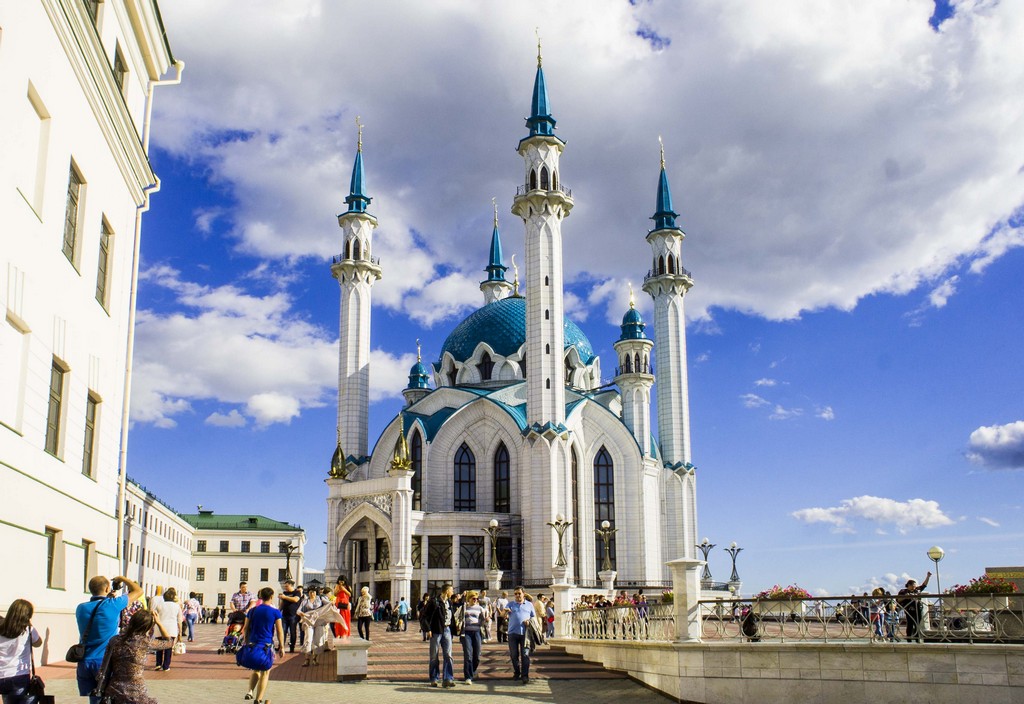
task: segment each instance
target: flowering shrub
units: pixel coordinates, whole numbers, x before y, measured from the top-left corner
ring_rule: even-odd
[[[663,590],[660,601],[660,603],[665,604],[672,604],[674,601],[674,595],[673,591],[669,590]]]
[[[762,591],[755,595],[753,599],[774,600],[795,600],[811,598],[811,594],[804,589],[796,585],[790,585],[785,587],[781,587],[777,584],[772,587]]]
[[[976,579],[971,579],[969,583],[965,585],[956,585],[947,592],[956,596],[984,595],[1003,594],[1012,594],[1017,591],[1017,587],[1015,583],[1002,578],[991,578],[986,575]]]

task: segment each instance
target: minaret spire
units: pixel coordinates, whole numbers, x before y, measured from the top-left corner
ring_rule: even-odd
[[[492,236],[491,240],[489,262],[485,270],[488,274],[487,279],[480,284],[481,290],[484,294],[484,301],[486,305],[507,297],[511,294],[512,287],[505,278],[506,267],[503,263],[503,253],[499,231],[496,198],[491,198],[494,211]]]
[[[348,206],[348,212],[366,212],[367,205],[373,200],[364,194],[364,173],[362,157],[362,132],[363,126],[358,115],[356,119],[357,133],[357,149],[350,182],[350,194],[344,199]]]
[[[664,229],[677,229],[675,219],[678,215],[673,209],[672,198],[666,171],[664,147],[661,137],[659,135],[660,155],[660,171],[656,202],[656,211],[652,218],[655,222],[654,231]]]
[[[542,65],[540,38],[538,33],[538,53],[537,68],[531,106],[531,115],[526,121],[531,137],[540,135],[547,136],[553,136],[556,122],[550,113],[545,80]]]

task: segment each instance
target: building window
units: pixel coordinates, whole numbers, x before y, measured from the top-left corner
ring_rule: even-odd
[[[433,569],[444,569],[452,567],[452,536],[429,536],[428,549],[428,568]]]
[[[269,579],[269,568],[260,568],[260,582],[267,582]]]
[[[260,546],[260,552],[264,554],[270,554],[270,541],[261,541]]]
[[[496,542],[499,566],[503,570],[517,570],[521,569],[521,561],[518,554],[513,550],[513,539],[509,536],[499,536]]]
[[[128,77],[129,73],[127,65],[123,57],[120,46],[116,44],[114,58],[113,73],[115,81],[122,96],[127,97]]]
[[[108,288],[109,278],[112,230],[104,217],[101,224],[97,270],[96,291],[96,300],[105,310],[108,306]]]
[[[422,546],[422,536],[412,536],[411,555],[412,564],[414,568],[419,568],[423,565],[421,564]]]
[[[45,534],[47,545],[47,555],[46,572],[47,586],[54,589],[64,589],[64,555],[63,532],[57,528],[46,527]]]
[[[92,393],[88,393],[86,407],[82,473],[89,477],[95,477],[95,456],[96,436],[95,432],[98,417],[99,405],[99,401]]]
[[[374,567],[375,570],[388,570],[390,566],[390,554],[388,542],[386,538],[376,538],[376,559]]]
[[[363,572],[369,570],[369,565],[368,540],[359,540],[355,542],[358,552],[358,571]]]
[[[475,511],[475,481],[476,477],[475,468],[475,458],[472,452],[464,442],[456,453],[454,463],[454,511]]]
[[[480,362],[477,366],[481,381],[491,380],[494,364],[489,354],[485,352],[482,356]]]
[[[240,568],[240,581],[247,582],[249,578],[249,568]]]
[[[88,592],[88,583],[92,576],[96,575],[98,571],[98,561],[95,541],[83,540],[84,559],[83,560],[83,592]]]
[[[287,574],[285,568],[278,568],[278,582],[282,582],[287,579]]]
[[[199,567],[196,571],[196,581],[205,581],[205,568]]]
[[[218,593],[217,598],[217,606],[226,606],[226,593]]]
[[[72,162],[69,171],[69,180],[65,218],[63,243],[62,250],[67,259],[74,265],[79,228],[79,214],[82,197],[84,193],[84,181]]]
[[[510,459],[508,451],[504,443],[500,443],[494,457],[494,512],[510,513]]]
[[[412,510],[422,510],[422,439],[418,430],[414,430],[412,435],[410,444],[411,458],[413,474],[411,480],[411,485],[413,494],[412,501]]]
[[[600,528],[603,521],[608,520],[611,528],[615,528],[614,475],[614,469],[612,459],[603,445],[594,459],[594,473],[595,529]],[[595,533],[596,559],[597,570],[601,571],[604,555],[604,543]],[[612,569],[616,569],[616,552],[614,533],[609,539],[608,546],[612,565]]]
[[[573,573],[578,580],[580,577],[579,548],[580,544],[579,539],[579,467],[578,458],[575,447],[571,447],[571,504],[572,536]]]
[[[219,552],[229,552],[229,541],[225,540],[219,541]]]
[[[218,581],[226,582],[228,578],[228,572],[227,568],[219,568]]]
[[[461,569],[483,569],[484,565],[484,540],[483,536],[460,536],[459,564]]]
[[[63,395],[67,371],[55,357],[52,362],[50,379],[49,398],[45,446],[45,451],[55,456],[59,456],[61,442],[63,406]]]
[[[250,551],[251,545],[250,541],[241,541],[241,547],[240,551],[243,553],[249,553]]]
[[[206,552],[207,548],[207,540],[197,540],[197,552]]]

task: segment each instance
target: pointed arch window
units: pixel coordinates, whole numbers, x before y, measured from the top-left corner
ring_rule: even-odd
[[[501,443],[495,453],[494,458],[494,511],[500,513],[509,513],[511,509],[510,504],[510,456],[505,444]]]
[[[641,364],[641,359],[638,351],[635,355],[634,362],[635,371],[638,373],[642,373],[644,370]]]
[[[623,371],[626,373],[630,373],[633,371],[632,366],[632,360],[631,356],[627,353],[624,357]]]
[[[600,528],[603,521],[608,520],[611,528],[615,528],[614,473],[613,459],[603,445],[594,458],[594,494],[595,516],[595,529]],[[596,571],[601,571],[604,555],[604,542],[595,534]],[[609,540],[609,547],[612,569],[617,569],[615,540],[614,535]]]
[[[674,256],[670,253],[668,256],[668,262],[667,266],[669,275],[675,273],[675,261]]]
[[[529,184],[530,190],[537,190],[537,174],[536,170],[531,170],[530,173]]]
[[[457,369],[453,366],[448,373],[448,378],[449,386],[456,386],[457,374]]]
[[[353,246],[353,259],[360,260],[362,256],[360,240],[356,239]]]
[[[494,365],[493,361],[488,353],[484,352],[480,362],[477,366],[481,381],[491,380]]]
[[[454,511],[476,511],[476,469],[475,456],[469,448],[464,442],[455,454],[454,463]]]
[[[564,361],[565,375],[565,384],[571,387],[573,385],[572,380],[573,378],[574,368],[572,363],[567,356]]]
[[[415,429],[412,435],[410,445],[410,450],[413,474],[412,475],[411,483],[413,495],[412,498],[412,510],[422,510],[422,439],[419,430]]]
[[[658,274],[661,275],[665,274],[665,261],[664,257],[659,257],[658,264]]]
[[[551,185],[552,190],[558,190],[558,180],[557,171],[554,169],[552,169],[551,175],[552,183],[552,187]]]
[[[540,188],[543,190],[549,190],[549,174],[548,170],[545,166],[541,168],[540,175]]]

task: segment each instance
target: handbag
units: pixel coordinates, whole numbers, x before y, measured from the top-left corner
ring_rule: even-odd
[[[103,602],[101,601],[96,604],[91,615],[86,629],[77,644],[73,644],[68,650],[65,657],[66,661],[72,663],[78,663],[85,659],[86,653],[86,648],[84,642],[89,633],[100,606]]]
[[[186,654],[186,645],[184,641],[177,641],[173,647],[173,655],[182,655]]]
[[[34,656],[30,651],[31,665],[31,675],[27,691],[31,698],[38,704],[55,704],[55,695],[45,695],[45,684],[43,680],[35,674]],[[31,637],[31,624],[29,627],[30,639]]]

